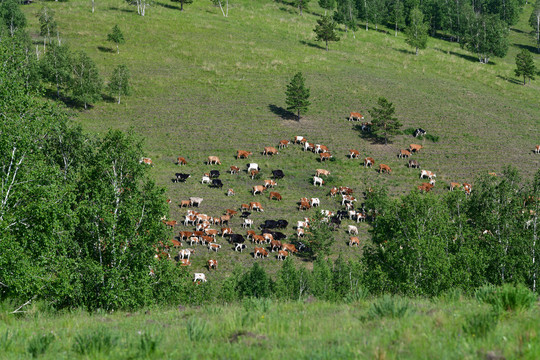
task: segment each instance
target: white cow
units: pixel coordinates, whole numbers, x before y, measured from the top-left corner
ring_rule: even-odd
[[[200,281],[205,282],[207,281],[204,273],[194,273],[194,282],[198,281],[196,280],[202,280]]]
[[[187,258],[189,261],[189,258],[192,252],[194,252],[192,249],[190,252],[190,249],[182,249],[181,251],[180,249],[179,256],[182,260],[183,259]]]
[[[248,174],[251,170],[255,170],[260,171],[260,169],[257,163],[251,163],[247,164],[248,170],[247,169]]]
[[[210,177],[209,177],[205,175],[202,177],[201,184],[210,184],[211,182],[211,181]]]
[[[253,220],[251,219],[244,219],[243,225],[241,226],[245,228],[249,226],[251,228],[252,228],[253,222]]]
[[[348,232],[349,234],[353,234],[358,235],[358,231],[357,227],[352,225],[348,225]]]
[[[311,198],[310,201],[311,206],[313,207],[318,206],[320,205],[320,201],[319,198]]]
[[[430,179],[434,179],[432,178],[436,177],[436,174],[430,171],[426,170],[421,170],[420,178],[424,178],[425,177]]]
[[[317,176],[314,176],[313,179],[313,185],[316,186],[317,186],[318,183],[321,187],[324,183],[323,179]]]

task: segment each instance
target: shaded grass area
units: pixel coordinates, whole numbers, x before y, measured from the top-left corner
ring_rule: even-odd
[[[540,357],[538,305],[528,310],[497,315],[486,305],[472,299],[451,295],[432,300],[395,298],[372,298],[347,304],[332,304],[311,298],[297,302],[280,302],[267,299],[246,299],[241,303],[171,308],[153,308],[131,313],[123,312],[89,314],[81,311],[50,313],[36,305],[29,308],[29,312],[19,317],[4,313],[0,314],[0,349],[3,359],[29,358],[35,351],[41,359],[73,359],[96,358],[119,359],[131,358],[170,359],[228,358],[297,359],[375,358],[396,359],[442,358],[449,359],[512,359],[517,358],[532,359]]]

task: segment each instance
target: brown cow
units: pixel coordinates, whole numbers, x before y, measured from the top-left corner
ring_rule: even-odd
[[[252,154],[252,152],[245,151],[241,150],[238,150],[237,153],[237,159],[244,158],[248,158],[250,154],[251,156]]]
[[[371,157],[366,157],[364,160],[364,166],[367,167],[372,167],[375,163],[374,159]]]
[[[182,247],[183,246],[181,242],[174,239],[172,239],[170,240],[174,248]]]
[[[411,154],[412,153],[408,150],[400,150],[400,153],[398,154],[398,158],[408,158]]]
[[[452,191],[456,188],[462,187],[461,186],[461,184],[456,182],[450,182],[450,185],[449,190]]]
[[[283,245],[282,243],[282,248],[280,249],[284,250],[289,251],[289,252],[294,253],[298,252],[294,244],[288,244],[284,243]]]
[[[247,239],[252,239],[253,237],[254,235],[255,237],[256,233],[254,230],[247,230],[247,234],[246,235]]]
[[[221,228],[221,235],[222,239],[226,234],[233,234],[233,230],[229,227],[225,227],[227,228]]]
[[[247,204],[241,204],[240,208],[242,212],[243,211],[247,211],[250,210],[250,206]]]
[[[208,156],[207,163],[208,164],[217,164],[221,165],[221,161],[220,161],[219,157],[215,156]]]
[[[257,170],[254,169],[250,170],[250,173],[251,179],[255,179],[253,178],[260,172]]]
[[[239,167],[232,165],[234,166],[230,166],[230,173],[233,174],[239,174],[237,173],[241,170],[240,169]]]
[[[183,157],[178,157],[177,160],[177,165],[186,165],[187,163],[186,159]]]
[[[419,152],[419,150],[423,148],[423,146],[422,145],[414,144],[410,144],[409,149],[409,150],[411,153],[416,152],[414,153]]]
[[[184,207],[189,207],[191,203],[190,200],[181,200],[181,202],[180,206],[182,207],[186,206]]]
[[[540,145],[537,145],[534,150],[535,153],[538,154],[540,153]]]
[[[281,140],[278,147],[281,149],[285,147],[289,147],[288,146],[290,143],[290,141],[286,140]]]
[[[227,195],[228,196],[233,196],[235,195],[235,191],[231,188],[229,190],[228,188]]]
[[[162,221],[167,227],[172,228],[177,225],[177,221],[175,220],[162,220]]]
[[[409,160],[408,165],[409,168],[420,168],[420,165],[417,160]]]
[[[333,186],[330,190],[330,194],[333,198],[339,191],[338,188],[334,186],[334,188]]]
[[[381,173],[385,172],[389,174],[391,173],[391,169],[388,165],[382,164],[380,164],[379,167],[379,173]]]
[[[418,186],[419,191],[424,192],[428,192],[432,190],[434,186],[433,184],[427,183],[426,184],[425,182]]]
[[[262,194],[265,189],[266,191],[266,187],[262,185],[257,185],[252,187],[252,192],[254,196],[256,193],[260,193]]]
[[[214,229],[210,229],[208,228],[204,230],[204,233],[208,236],[212,236],[214,238],[217,236],[218,232],[218,230]]]
[[[301,200],[299,207],[299,210],[308,210],[312,207],[311,206],[308,200]]]
[[[277,192],[270,192],[269,200],[270,198],[270,200],[275,199],[279,201],[283,200],[282,199],[282,196]]]
[[[215,242],[215,238],[211,236],[204,236],[204,235],[199,238],[202,245],[210,244]]]
[[[221,247],[221,245],[216,243],[209,243],[208,246],[209,251],[212,250],[214,250],[216,253]]]
[[[360,244],[359,238],[357,237],[350,237],[349,246],[355,246],[353,245],[359,246]]]
[[[274,180],[264,180],[264,184],[265,188],[272,187],[272,188],[277,185],[277,182]]]
[[[282,245],[281,241],[277,240],[272,240],[270,243],[271,247],[271,251],[274,252],[276,248],[278,251],[282,246]]]
[[[218,261],[214,259],[209,259],[207,265],[208,263],[208,268],[209,270],[212,269],[212,268],[217,270],[218,262]]]
[[[193,232],[187,231],[180,231],[179,234],[180,239],[182,240],[187,239],[193,235]]]
[[[269,255],[267,250],[263,248],[259,247],[255,247],[254,250],[254,258],[257,258],[260,253],[261,258],[262,257],[268,257],[268,255]]]
[[[191,266],[191,261],[190,263],[189,259],[180,259],[180,266]]]
[[[357,112],[351,112],[350,114],[349,121],[360,121],[364,119],[364,116]]]
[[[323,175],[327,176],[331,174],[330,173],[328,170],[322,169],[316,169],[316,176],[320,176]]]
[[[324,152],[326,153],[321,153],[320,156],[320,160],[321,162],[329,159],[333,157],[332,156],[329,152]]]
[[[467,195],[469,195],[471,193],[472,189],[472,185],[467,183],[463,183],[463,188]]]
[[[277,149],[276,149],[273,147],[264,147],[263,154],[264,155],[269,156],[267,155],[272,155],[279,154]]]
[[[293,139],[293,143],[298,143],[298,144],[308,141],[302,136],[295,136],[294,141]]]
[[[251,240],[253,241],[251,242],[258,244],[262,244],[266,242],[266,241],[263,235],[253,235]]]
[[[249,207],[250,210],[264,211],[264,210],[260,202],[250,202]]]
[[[238,212],[232,209],[226,209],[225,213],[231,217],[232,217],[238,214]]]
[[[277,259],[279,260],[283,260],[289,255],[287,251],[281,250],[278,251]]]
[[[226,224],[224,223],[228,224],[231,217],[230,215],[224,215],[220,217],[221,224]]]
[[[144,157],[143,156],[139,162],[140,163],[144,163],[144,164],[153,166],[153,162],[152,162],[151,158]]]
[[[358,150],[350,149],[349,152],[349,158],[351,159],[355,159],[359,158],[360,153],[359,152]]]

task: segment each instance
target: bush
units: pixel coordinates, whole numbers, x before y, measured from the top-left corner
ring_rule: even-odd
[[[407,313],[412,312],[412,308],[408,301],[404,299],[394,296],[384,295],[383,297],[374,302],[371,306],[369,310],[369,314],[371,318],[382,318],[386,317],[395,318],[399,318],[404,317]]]
[[[256,262],[252,266],[251,270],[243,274],[238,284],[239,293],[244,297],[269,297],[272,292],[272,285],[271,280],[268,276],[263,268]]]
[[[81,355],[85,355],[102,353],[107,354],[116,346],[117,342],[117,338],[110,333],[106,328],[102,328],[82,334],[75,335],[75,341],[73,345],[73,350],[77,353]]]
[[[29,342],[27,350],[33,357],[37,357],[45,353],[50,345],[54,339],[54,335],[50,334],[43,335],[38,335],[32,338]]]
[[[465,322],[463,326],[463,331],[467,334],[476,337],[484,337],[487,333],[491,331],[497,326],[498,320],[498,313],[493,311],[494,312],[484,313],[472,314],[466,317]]]
[[[439,141],[439,136],[428,134],[427,135],[426,133],[425,138],[435,143]]]
[[[517,311],[530,308],[537,300],[537,296],[527,288],[522,285],[515,286],[507,284],[501,287],[495,287],[490,285],[480,288],[475,292],[475,296],[478,301],[490,304],[497,309],[503,311]]]

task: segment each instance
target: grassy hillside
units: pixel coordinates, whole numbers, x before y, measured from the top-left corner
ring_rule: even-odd
[[[497,320],[488,306],[454,295],[432,301],[399,299],[373,299],[347,304],[333,304],[316,301],[294,302],[274,302],[270,300],[246,299],[242,304],[201,306],[143,310],[135,313],[89,314],[82,312],[48,315],[46,309],[33,306],[25,317],[15,320],[14,315],[0,315],[0,349],[3,359],[16,359],[29,358],[33,351],[42,359],[134,359],[139,358],[162,359],[213,359],[217,358],[238,359],[252,358],[263,359],[490,359],[537,359],[540,353],[539,341],[538,306],[530,310],[501,314]],[[387,304],[395,304],[400,311],[391,312]]]
[[[161,0],[153,2],[145,17],[138,16],[134,6],[121,1],[96,1],[96,12],[92,15],[89,1],[73,0],[65,3],[47,2],[55,10],[61,36],[73,49],[86,51],[95,61],[106,79],[118,64],[126,64],[131,69],[134,92],[119,105],[113,101],[97,103],[93,109],[79,112],[77,119],[88,131],[102,133],[109,128],[132,129],[146,138],[146,147],[156,166],[151,170],[157,182],[167,188],[167,196],[172,199],[171,218],[181,220],[186,211],[177,206],[181,200],[193,196],[205,197],[201,210],[216,217],[226,208],[235,208],[254,199],[249,189],[268,177],[272,169],[282,168],[287,176],[275,188],[285,199],[280,203],[268,201],[268,195],[255,197],[265,205],[266,213],[252,215],[257,225],[264,219],[285,218],[293,223],[307,215],[295,209],[299,197],[320,197],[322,208],[338,210],[340,201],[326,196],[331,185],[352,186],[358,195],[369,186],[387,185],[394,196],[402,194],[419,185],[418,171],[408,169],[396,156],[398,150],[418,141],[407,135],[399,136],[389,146],[377,145],[362,138],[346,118],[350,111],[363,112],[369,121],[368,110],[375,106],[378,97],[383,96],[393,102],[404,128],[421,127],[440,138],[439,142],[421,141],[425,148],[417,157],[423,168],[436,172],[438,181],[435,192],[447,191],[449,181],[474,182],[475,175],[485,172],[499,172],[506,165],[515,165],[527,179],[539,168],[540,156],[532,153],[533,146],[540,143],[539,81],[523,87],[513,76],[514,58],[519,48],[532,46],[526,19],[531,11],[528,7],[510,36],[512,47],[506,58],[484,65],[454,43],[430,38],[427,49],[415,56],[402,37],[384,29],[341,33],[341,42],[331,43],[327,53],[313,32],[316,18],[323,12],[314,4],[302,17],[288,3],[233,0],[227,19],[208,1],[197,1],[180,12],[178,4]],[[312,94],[310,111],[298,122],[286,115],[284,96],[285,86],[296,71],[303,71]],[[321,165],[316,155],[301,151],[298,146],[283,150],[273,159],[260,155],[263,146],[276,146],[280,139],[291,139],[300,134],[313,142],[327,145],[337,160]],[[220,191],[200,184],[201,175],[211,169],[227,170],[231,164],[245,168],[248,161],[258,162],[263,173],[260,179],[251,180],[243,173],[236,176],[223,174],[224,189]],[[393,167],[392,176],[386,176],[360,166],[360,161],[345,158],[350,148]],[[120,54],[115,53],[106,36],[117,23],[125,34],[126,44],[120,46]],[[35,15],[42,3],[24,6],[38,49],[42,51]],[[311,178],[316,168],[326,168],[334,174],[323,189],[312,187]],[[250,263],[246,254],[235,254],[228,248],[219,254],[226,271],[236,262]],[[333,253],[351,253],[346,245],[347,235],[340,229]],[[171,183],[174,172],[192,173],[187,183]],[[234,159],[237,149],[253,151],[255,155],[249,161]],[[209,154],[220,156],[223,166],[208,166],[203,163]],[[194,259],[194,268],[200,269],[213,254],[204,254]],[[186,157],[190,163],[182,169],[174,164],[177,155]],[[361,236],[366,241],[369,226],[361,224]],[[235,189],[237,196],[225,197],[227,187]],[[239,231],[239,219],[231,223]],[[536,63],[540,65],[540,56],[535,55]],[[356,249],[350,256],[361,254]]]

